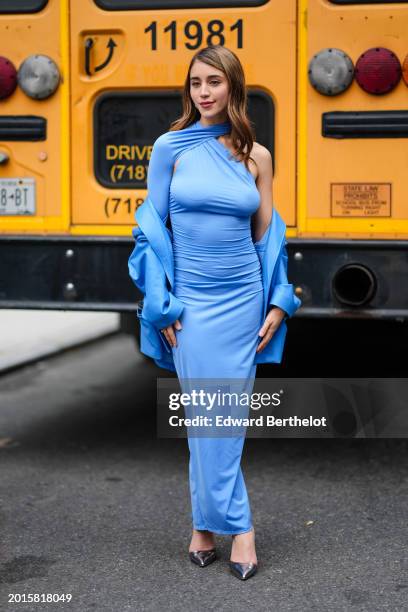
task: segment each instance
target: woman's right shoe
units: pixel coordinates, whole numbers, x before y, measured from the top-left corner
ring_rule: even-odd
[[[213,549],[205,550],[189,551],[189,556],[191,561],[201,567],[205,567],[211,563],[217,558],[216,553],[216,548],[211,548]]]
[[[258,566],[257,564],[249,562],[247,563],[234,562],[230,560],[229,563],[230,569],[234,576],[242,580],[245,580],[253,576],[257,572]]]

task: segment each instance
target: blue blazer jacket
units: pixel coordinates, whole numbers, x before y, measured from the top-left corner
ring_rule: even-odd
[[[172,348],[160,330],[180,319],[185,304],[172,293],[174,282],[174,266],[172,244],[172,232],[165,224],[148,195],[144,202],[136,211],[135,218],[138,224],[132,231],[136,244],[129,258],[128,265],[130,277],[145,297],[137,309],[141,330],[140,351],[152,358],[159,367],[175,371]],[[271,306],[278,306],[285,311],[286,315],[266,347],[259,353],[255,353],[254,363],[281,363],[287,329],[285,319],[293,315],[301,305],[301,300],[294,294],[293,285],[288,283],[287,273],[286,226],[278,212],[274,207],[271,221],[262,238],[254,244],[262,269],[263,294],[264,298],[263,315],[264,319]]]

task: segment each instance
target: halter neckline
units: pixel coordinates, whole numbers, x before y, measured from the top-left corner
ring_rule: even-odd
[[[206,126],[202,125],[198,119],[195,123],[195,124],[197,128],[204,130],[218,129],[222,128],[222,129],[231,127],[231,123],[229,119],[226,121]]]

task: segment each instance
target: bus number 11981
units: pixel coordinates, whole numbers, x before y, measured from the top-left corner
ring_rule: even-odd
[[[218,19],[212,19],[205,26],[196,20],[188,20],[183,27],[184,45],[187,49],[194,50],[200,48],[204,43],[207,45],[225,45],[226,34],[233,33],[236,39],[236,48],[243,49],[243,20],[239,19],[226,30],[223,21]],[[177,50],[177,22],[173,20],[162,30],[165,34],[169,33],[170,43],[170,50]],[[157,21],[153,21],[145,28],[144,32],[150,35],[150,40],[151,50],[157,50],[158,36]],[[228,41],[229,46],[232,41]]]

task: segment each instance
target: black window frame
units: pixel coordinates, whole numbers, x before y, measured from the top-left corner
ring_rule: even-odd
[[[17,0],[0,0],[0,15],[15,14],[29,14],[41,12],[45,8],[48,3],[48,0],[20,0],[22,6],[18,7],[15,6]]]

